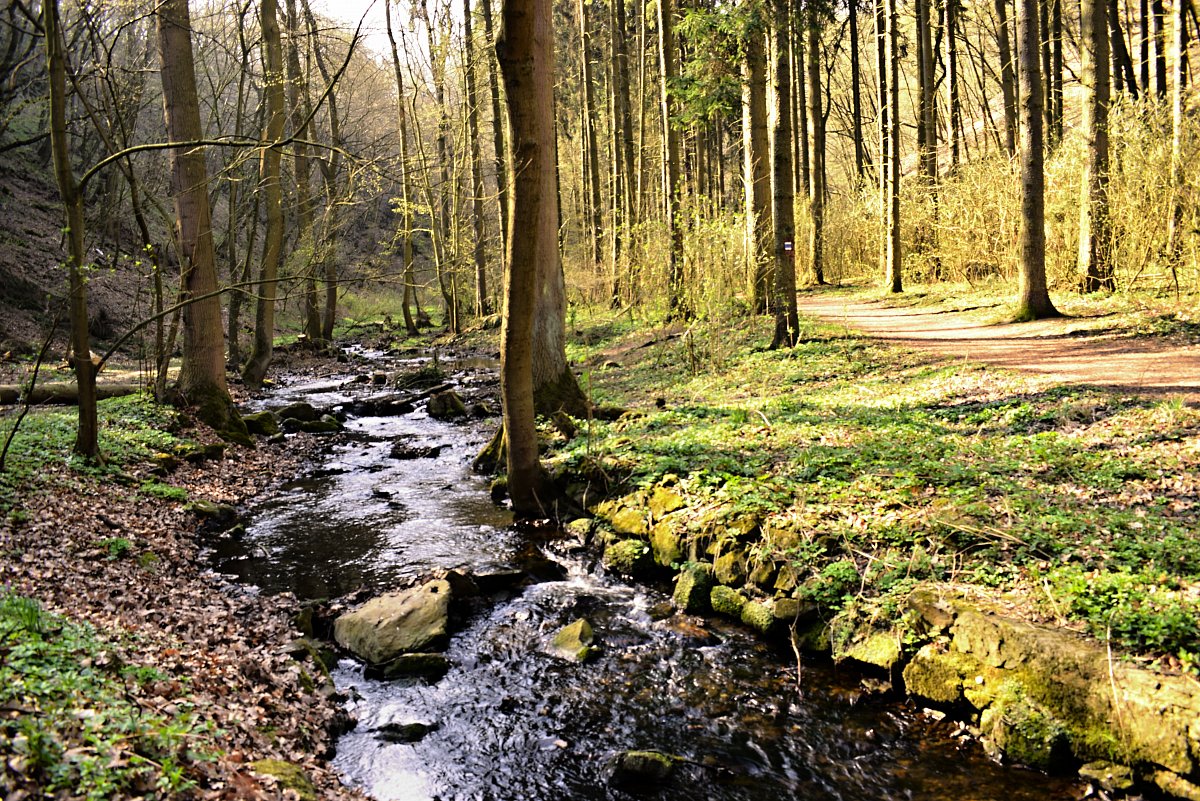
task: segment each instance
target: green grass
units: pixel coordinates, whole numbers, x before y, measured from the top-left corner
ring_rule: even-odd
[[[562,470],[612,476],[628,491],[677,480],[695,529],[712,539],[747,542],[753,552],[792,564],[804,592],[835,608],[850,593],[884,596],[900,583],[916,580],[952,581],[1023,593],[1027,598],[1137,651],[1194,661],[1200,647],[1200,601],[1200,508],[1195,477],[1200,470],[1200,411],[1177,402],[1148,400],[1087,387],[1040,387],[1029,378],[897,349],[832,326],[806,325],[801,344],[792,350],[767,351],[771,321],[760,318],[717,331],[698,326],[687,336],[622,350],[653,338],[607,323],[581,324],[572,355],[586,364],[586,382],[597,402],[637,408],[640,413],[612,423],[593,421],[554,457]],[[695,357],[696,342],[721,341],[719,358]],[[750,520],[750,537],[731,532],[731,522]],[[598,366],[616,352],[625,367]],[[849,564],[863,582],[850,582]]]
[[[205,743],[209,730],[199,722],[187,701],[174,701],[168,711],[152,712],[137,702],[152,685],[171,680],[156,669],[125,664],[116,650],[93,629],[44,612],[32,599],[0,594],[0,707],[8,711],[0,719],[0,752],[9,755],[9,767],[48,796],[66,795],[91,799],[108,799],[119,795],[172,798],[192,787],[190,765],[213,757],[213,751]]]
[[[8,454],[4,472],[0,474],[0,515],[19,514],[23,488],[44,483],[49,468],[65,464],[75,472],[122,480],[126,466],[151,460],[155,453],[170,452],[178,446],[190,443],[180,437],[178,431],[182,417],[173,407],[157,404],[147,393],[103,400],[98,403],[99,442],[103,463],[91,465],[72,453],[77,425],[77,410],[72,407],[34,409],[21,423]],[[182,490],[156,483],[142,488],[147,495],[179,500]],[[6,437],[16,417],[11,415],[0,420],[0,436]]]

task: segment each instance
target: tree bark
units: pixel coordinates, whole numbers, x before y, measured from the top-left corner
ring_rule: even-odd
[[[684,237],[680,214],[680,145],[678,132],[673,121],[675,101],[672,94],[676,73],[673,8],[672,0],[659,0],[658,11],[661,92],[661,106],[665,163],[664,168],[664,207],[665,221],[670,241],[667,254],[668,304],[667,319],[680,319],[690,317],[684,292]]]
[[[260,161],[260,185],[263,191],[266,217],[263,257],[260,267],[254,346],[251,356],[243,372],[243,378],[247,386],[256,389],[261,386],[272,358],[273,348],[275,304],[284,233],[281,179],[281,150],[269,145],[263,148]],[[284,70],[276,0],[261,0],[260,12],[263,37],[264,91],[267,110],[267,122],[264,139],[269,143],[279,142],[283,136],[285,119]]]
[[[799,330],[794,257],[795,251],[795,236],[791,126],[791,68],[789,56],[789,0],[772,0],[772,43],[771,52],[774,108],[772,132],[772,218],[775,240],[775,271],[774,294],[775,330],[771,348],[793,347],[798,340]]]
[[[603,234],[601,218],[602,210],[600,195],[599,165],[596,130],[597,110],[594,91],[591,58],[591,32],[585,0],[577,0],[577,11],[579,18],[581,45],[581,96],[583,101],[581,128],[586,166],[585,178],[586,204],[588,212],[585,216],[587,228],[587,235],[593,270],[599,270],[602,259],[602,246]]]
[[[1135,99],[1139,96],[1136,74],[1121,26],[1120,19],[1118,0],[1108,0],[1107,20],[1111,36],[1113,68],[1114,77],[1118,87],[1123,80],[1127,92]]]
[[[475,45],[472,30],[470,0],[463,0],[465,51],[465,64],[466,110],[471,167],[471,198],[472,228],[474,236],[473,253],[475,272],[475,307],[477,315],[481,317],[490,313],[485,249],[482,164],[478,116],[478,102],[475,77]]]
[[[507,263],[501,337],[501,390],[507,459],[508,489],[515,514],[522,517],[543,516],[548,510],[547,481],[539,460],[534,411],[533,340],[539,265],[546,260],[558,264],[558,226],[555,189],[552,51],[554,42],[550,0],[503,0],[501,32],[496,47],[507,96],[508,118],[513,138],[513,178],[511,205],[512,236],[506,255]]]
[[[809,196],[812,231],[810,240],[809,255],[812,280],[819,285],[825,284],[823,255],[824,233],[824,213],[826,190],[825,152],[826,148],[826,131],[822,100],[820,23],[816,11],[810,10],[807,16],[807,67],[812,124],[811,146],[812,150],[811,162],[812,176]]]
[[[743,67],[742,105],[743,117],[743,157],[747,261],[751,283],[752,311],[758,315],[767,311],[774,273],[768,251],[771,223],[771,180],[766,101],[766,87],[765,28],[763,20],[755,13],[747,26]]]
[[[400,207],[404,290],[402,297],[402,311],[406,332],[409,336],[419,334],[412,308],[415,295],[412,211],[411,204],[408,148],[407,109],[402,71],[390,12],[392,0],[385,0],[385,26],[391,49],[397,96],[397,125],[399,144],[400,175]]]
[[[311,167],[308,152],[309,129],[305,105],[300,98],[307,82],[301,71],[299,54],[300,24],[295,0],[286,0],[286,13],[288,43],[286,54],[288,111],[292,131],[296,140],[292,145],[296,190],[297,251],[305,262],[303,266],[304,287],[305,337],[311,343],[319,343],[322,338],[320,304],[317,282],[317,263],[313,233],[314,217],[310,184]]]
[[[1001,85],[1003,101],[1005,128],[1004,146],[1010,157],[1016,156],[1017,147],[1017,92],[1009,33],[1009,26],[1007,10],[1008,0],[994,0],[997,17],[997,43],[1001,68]]]
[[[1042,85],[1038,59],[1038,0],[1018,0],[1018,37],[1021,102],[1020,149],[1021,177],[1022,182],[1019,281],[1017,320],[1028,320],[1059,316],[1048,295],[1045,265],[1044,194],[1042,110]]]
[[[957,168],[960,162],[961,154],[960,145],[962,138],[962,125],[961,102],[959,90],[957,36],[958,26],[958,0],[943,0],[943,33],[945,48],[946,70],[945,77],[949,100],[949,128],[947,137],[950,142],[951,168]]]
[[[865,177],[865,154],[862,122],[861,73],[859,61],[860,57],[858,19],[858,0],[849,0],[848,15],[849,19],[851,84],[851,133],[854,149],[854,166],[856,179],[861,182]]]
[[[1171,93],[1172,115],[1171,165],[1170,172],[1171,201],[1167,235],[1166,257],[1178,290],[1178,266],[1182,258],[1183,198],[1184,185],[1183,162],[1183,143],[1186,120],[1185,95],[1188,63],[1187,59],[1188,39],[1187,33],[1186,0],[1174,0],[1172,11],[1172,65],[1173,77]]]
[[[1152,12],[1152,29],[1154,44],[1154,59],[1155,91],[1159,98],[1165,98],[1170,90],[1167,67],[1165,34],[1163,29],[1165,12],[1163,0],[1151,0]]]
[[[885,25],[886,97],[887,112],[885,120],[886,159],[881,177],[885,187],[884,240],[884,251],[887,283],[890,293],[903,292],[900,216],[900,161],[899,154],[900,136],[899,97],[899,15],[896,0],[879,0],[885,4],[884,21]]]
[[[502,116],[499,87],[494,56],[495,40],[493,30],[493,20],[491,0],[481,0],[480,5],[483,18],[487,57],[487,69],[492,112],[492,126],[495,172],[499,213],[498,213],[501,236],[499,245],[501,254],[505,253],[509,236],[508,182],[506,148],[505,124]]]
[[[70,161],[66,111],[66,64],[57,0],[43,0],[42,21],[49,82],[49,106],[51,151],[55,175],[63,204],[67,253],[69,303],[68,303],[73,364],[78,388],[78,420],[74,451],[88,460],[99,459],[97,401],[95,366],[91,360],[86,283],[84,277],[84,219],[83,196],[74,174]]]
[[[1078,268],[1083,275],[1084,291],[1091,292],[1114,289],[1110,255],[1110,238],[1108,204],[1110,79],[1106,0],[1081,0],[1081,82],[1084,92],[1082,128],[1086,146],[1081,188],[1078,254]]]

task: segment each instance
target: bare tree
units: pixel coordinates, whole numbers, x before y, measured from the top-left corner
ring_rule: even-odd
[[[1103,0],[1081,0],[1081,81],[1084,91],[1082,129],[1087,144],[1081,186],[1078,266],[1083,276],[1085,291],[1091,292],[1114,289],[1110,254],[1110,233],[1108,203],[1109,161],[1109,112],[1110,90],[1109,57],[1107,30],[1107,3]]]

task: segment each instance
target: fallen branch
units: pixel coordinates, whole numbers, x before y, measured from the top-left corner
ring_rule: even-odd
[[[78,387],[76,383],[63,383],[37,384],[30,393],[22,394],[26,385],[16,384],[0,385],[0,405],[11,405],[19,402],[35,405],[41,404],[72,405],[78,403]],[[142,385],[130,383],[118,383],[114,384],[96,384],[97,400],[130,395],[142,390]]]

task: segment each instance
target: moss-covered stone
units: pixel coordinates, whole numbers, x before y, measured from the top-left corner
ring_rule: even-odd
[[[565,534],[581,543],[588,543],[595,524],[593,520],[588,518],[578,518],[567,523],[563,526]]]
[[[744,552],[738,549],[728,551],[717,557],[714,563],[714,572],[716,580],[721,584],[730,585],[739,585],[745,581],[746,575],[746,558]]]
[[[271,411],[263,411],[245,415],[242,418],[249,433],[257,436],[270,437],[281,432],[277,418]]]
[[[635,788],[640,786],[653,785],[666,781],[673,773],[679,758],[674,756],[655,751],[625,751],[614,760],[611,782],[620,787]]]
[[[184,506],[184,511],[189,511],[206,520],[219,529],[224,530],[234,525],[238,516],[236,508],[228,504],[198,499],[191,501]]]
[[[790,623],[798,618],[801,612],[801,605],[798,600],[791,598],[776,598],[772,606],[773,615],[778,620],[783,622]]]
[[[780,565],[776,573],[773,585],[774,590],[778,593],[787,594],[791,593],[797,587],[799,582],[797,574],[794,568],[787,563]]]
[[[1082,765],[1079,770],[1079,775],[1083,778],[1095,783],[1105,790],[1111,792],[1121,792],[1131,789],[1134,783],[1132,769],[1127,766],[1105,761],[1095,761]]]
[[[761,633],[765,634],[772,630],[776,623],[776,619],[771,604],[757,601],[749,601],[742,608],[740,617],[744,624]]]
[[[441,420],[453,419],[467,416],[468,411],[461,397],[451,389],[432,395],[427,402],[427,412],[430,417]]]
[[[615,510],[610,519],[610,524],[617,533],[630,536],[643,537],[649,532],[644,512],[642,509],[631,506],[623,506]]]
[[[368,670],[369,675],[387,680],[403,677],[417,676],[436,681],[449,671],[451,664],[447,657],[439,653],[410,653],[400,655],[386,663],[372,668]]]
[[[250,763],[251,770],[260,775],[273,777],[282,789],[294,791],[301,801],[318,801],[318,795],[315,787],[304,771],[299,765],[281,760],[271,759],[265,759]]]
[[[655,562],[664,567],[668,567],[681,561],[683,555],[680,536],[676,529],[678,524],[675,518],[667,518],[655,524],[650,531],[649,539]]]
[[[652,570],[654,563],[649,545],[645,541],[634,539],[624,539],[611,544],[604,550],[603,561],[606,568],[620,574],[634,578],[646,578]]]
[[[904,668],[903,677],[908,693],[932,702],[942,704],[953,704],[963,699],[963,683],[967,673],[967,662],[962,655],[931,644],[925,644],[914,656]]]
[[[647,504],[653,520],[657,521],[669,514],[680,509],[684,506],[684,499],[676,490],[661,486],[657,486],[651,494]]]
[[[281,420],[296,420],[302,422],[311,422],[316,421],[319,417],[319,412],[310,404],[302,401],[289,404],[277,410],[277,414]]]
[[[833,656],[838,661],[849,659],[886,669],[891,669],[899,662],[902,655],[898,633],[891,631],[874,631],[847,643],[842,648],[835,648]]]
[[[552,654],[569,661],[581,662],[586,661],[593,652],[594,630],[586,619],[580,618],[564,627],[557,632],[550,645],[550,650]]]
[[[709,598],[714,583],[711,565],[704,563],[691,563],[683,569],[677,577],[673,597],[675,605],[684,612],[691,614],[703,614],[710,609]]]
[[[730,587],[722,585],[718,585],[713,587],[710,593],[710,605],[714,612],[736,619],[740,619],[742,611],[747,602],[746,597],[740,592]]]
[[[993,705],[982,713],[980,721],[982,732],[1004,756],[1006,760],[1044,770],[1054,770],[1061,767],[1070,754],[1066,732],[1061,723],[1030,700],[1022,697],[1013,697],[1005,701]]]

